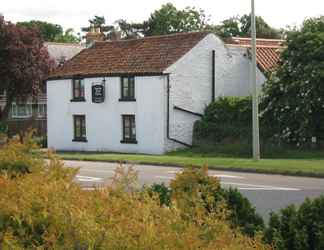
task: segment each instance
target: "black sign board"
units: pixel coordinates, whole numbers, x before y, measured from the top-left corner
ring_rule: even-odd
[[[96,85],[92,85],[92,102],[95,103],[100,103],[104,102],[105,98],[105,86],[102,84],[94,84]]]

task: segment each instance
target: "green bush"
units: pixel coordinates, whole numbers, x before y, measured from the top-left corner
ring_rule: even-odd
[[[252,123],[251,115],[252,117],[252,105],[250,97],[221,97],[206,107],[204,114],[201,121],[197,121],[194,127],[194,143],[196,144],[209,142],[214,143],[230,142],[235,143],[243,141],[249,142],[251,139]]]
[[[47,137],[45,136],[39,136],[41,137],[37,137],[33,138],[34,142],[41,148],[47,148]]]
[[[62,163],[52,156],[48,162],[41,162],[42,169],[23,175],[18,175],[14,179],[5,174],[0,176],[0,249],[65,249],[86,250],[97,249],[108,250],[125,249],[134,250],[149,249],[153,250],[168,249],[200,249],[205,250],[224,249],[235,250],[270,249],[268,245],[263,244],[259,238],[251,238],[243,235],[223,219],[222,212],[226,213],[225,206],[223,211],[211,211],[207,213],[203,205],[209,203],[209,198],[202,197],[219,189],[217,178],[209,179],[205,178],[210,185],[201,184],[194,181],[195,173],[191,174],[193,182],[186,186],[186,178],[179,178],[178,184],[174,183],[177,188],[177,197],[169,207],[161,206],[158,197],[153,196],[144,190],[140,192],[135,189],[133,181],[136,174],[132,169],[126,170],[122,167],[118,167],[114,178],[110,186],[92,191],[84,190],[74,181],[76,170],[64,168]],[[17,147],[16,142],[14,147],[8,144],[6,153],[13,156],[12,164],[23,159],[29,159],[31,155],[27,145]],[[203,190],[203,196],[191,196],[183,192],[190,186],[192,191]],[[39,162],[36,158],[35,167],[30,160],[27,165],[32,169],[39,166]],[[187,201],[198,201],[188,211]],[[201,197],[206,203],[199,203]],[[184,183],[184,189],[180,187],[180,183]],[[189,211],[191,216],[187,216]]]
[[[21,142],[20,138],[15,138],[10,140],[9,143],[3,146],[0,151],[0,174],[6,174],[12,177],[19,175],[33,172],[38,171],[41,169],[43,162],[42,158],[36,151],[38,148],[37,144],[32,140],[32,133],[27,133],[23,139],[23,142]]]
[[[243,196],[237,189],[223,189],[223,196],[231,212],[230,216],[230,220],[233,225],[240,227],[242,232],[248,235],[252,236],[256,234],[256,232],[261,232],[264,228],[264,223],[262,217],[258,214],[256,212],[255,208],[251,204],[248,199]]]
[[[155,193],[156,194],[159,196],[160,203],[161,205],[170,206],[171,202],[171,189],[167,187],[164,183],[160,184],[155,183],[148,187],[145,187],[144,190],[148,190],[147,191],[152,197]]]
[[[229,211],[227,215],[227,218],[234,227],[238,227],[245,234],[252,236],[256,235],[257,232],[262,232],[264,228],[264,223],[262,217],[258,215],[247,198],[244,197],[240,192],[235,189],[224,189],[220,187],[218,180],[214,177],[208,176],[206,171],[195,169],[187,169],[177,176],[177,177],[171,184],[171,188],[166,187],[164,184],[154,184],[148,188],[149,192],[158,194],[162,205],[171,206],[170,199],[176,200],[176,203],[179,204],[179,200],[178,197],[181,197],[181,201],[187,194],[187,199],[185,199],[185,205],[181,206],[185,208],[193,207],[200,203],[205,207],[208,212],[216,210],[218,205],[221,208],[224,204]],[[187,204],[190,199],[191,203]],[[199,194],[199,198],[195,197]]]
[[[7,134],[8,130],[8,128],[7,124],[3,123],[4,122],[0,122],[0,134]]]
[[[294,206],[289,206],[277,213],[272,213],[270,218],[269,225],[264,236],[266,242],[275,246],[275,249],[284,250],[320,250],[324,249],[324,196],[322,196],[313,200],[307,199],[298,209]]]

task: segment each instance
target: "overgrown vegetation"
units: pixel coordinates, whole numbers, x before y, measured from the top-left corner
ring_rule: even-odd
[[[271,76],[269,80],[265,85],[262,103],[263,117],[264,123],[272,137],[279,142],[301,147],[306,147],[313,143],[320,147],[324,145],[324,88],[323,84],[324,78],[324,16],[317,18],[311,18],[306,20],[300,30],[297,29],[287,33],[286,48],[281,54],[281,61],[279,67]]]
[[[5,153],[1,153],[1,162],[6,169],[11,169],[10,164],[20,163],[23,159],[27,159],[26,164],[31,171],[24,171],[12,178],[5,172],[0,173],[0,249],[138,249],[257,249],[271,249],[260,241],[260,236],[253,238],[243,235],[229,224],[226,218],[228,211],[225,203],[220,199],[213,199],[215,191],[219,191],[219,181],[215,178],[209,179],[202,176],[202,171],[196,174],[209,181],[205,184],[196,183],[198,179],[193,178],[192,183],[188,177],[196,175],[193,171],[179,175],[173,185],[175,191],[169,207],[161,206],[159,198],[146,191],[138,190],[134,182],[137,174],[131,169],[118,168],[110,186],[105,188],[88,191],[83,190],[73,180],[77,171],[63,168],[63,164],[51,155],[48,164],[38,155],[34,155],[27,139],[24,145],[17,141],[12,141],[3,149]],[[35,162],[30,161],[32,157]],[[187,192],[188,187],[192,188]]]
[[[44,163],[41,159],[38,153],[35,151],[38,147],[36,143],[32,140],[33,132],[27,134],[23,139],[23,144],[19,137],[14,138],[10,140],[8,144],[1,146],[0,151],[0,174],[8,176],[10,178],[20,176],[24,174],[29,173],[38,172],[42,167]]]
[[[240,228],[241,232],[250,236],[254,236],[258,233],[262,232],[264,227],[263,219],[258,215],[248,200],[240,193],[235,189],[223,189],[216,178],[208,176],[207,168],[198,170],[196,169],[186,169],[183,173],[179,174],[175,180],[171,181],[170,188],[167,187],[163,184],[155,184],[146,190],[148,190],[150,194],[158,193],[161,204],[168,206],[172,205],[171,200],[176,201],[177,206],[194,208],[199,201],[206,211],[207,213],[222,208],[227,211],[226,218],[234,228]],[[190,212],[188,212],[188,216],[190,216]]]
[[[49,155],[49,161],[44,161],[41,155],[35,153],[36,147],[29,134],[24,140],[12,140],[0,150],[0,249],[138,249],[267,249],[271,249],[271,245],[278,250],[319,250],[324,248],[324,196],[313,200],[308,199],[298,208],[290,206],[277,213],[271,213],[269,227],[264,228],[262,220],[255,212],[249,201],[236,190],[222,188],[217,178],[208,176],[206,167],[199,169],[187,169],[177,175],[171,182],[169,187],[158,183],[140,190],[136,182],[137,174],[132,168],[117,167],[115,174],[108,187],[86,191],[73,181],[78,170],[67,169],[54,155]],[[23,162],[24,168],[12,166],[19,166]]]
[[[277,250],[303,250],[307,249],[318,250],[324,249],[324,196],[322,196],[313,200],[307,199],[298,209],[294,206],[290,206],[282,210],[278,213],[271,214],[269,226],[265,233],[265,238],[266,242],[273,244]]]
[[[248,97],[221,97],[206,107],[203,118],[199,121],[196,122],[194,129],[194,144],[202,144],[225,143],[225,142],[235,144],[249,143],[251,139],[252,123],[251,115],[252,111],[251,99]]]

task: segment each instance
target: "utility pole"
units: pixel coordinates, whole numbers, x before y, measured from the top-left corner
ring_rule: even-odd
[[[257,67],[256,60],[256,30],[255,9],[255,0],[251,0],[251,36],[252,58],[251,72],[252,94],[253,106],[252,108],[253,112],[252,116],[253,122],[253,156],[254,160],[259,160],[260,158],[260,149],[259,128],[259,120],[258,99],[258,92],[256,80],[256,72]]]

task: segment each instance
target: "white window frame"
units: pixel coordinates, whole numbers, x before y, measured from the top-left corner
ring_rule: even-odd
[[[47,105],[45,104],[38,104],[37,107],[37,116],[40,118],[45,118],[47,115]],[[43,111],[42,109],[41,107],[43,107]]]
[[[23,104],[19,104],[13,103],[11,107],[11,117],[14,118],[28,118],[32,117],[33,111],[32,104],[30,103]],[[26,111],[27,111],[26,114],[22,115],[18,114],[18,106],[27,106]]]

